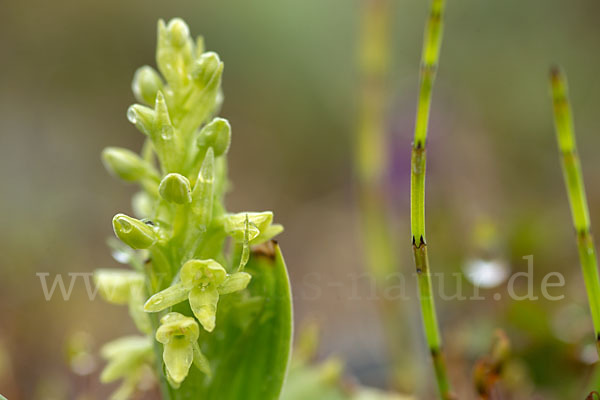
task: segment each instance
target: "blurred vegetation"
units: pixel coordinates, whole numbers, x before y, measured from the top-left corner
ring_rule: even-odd
[[[103,399],[113,388],[99,386],[97,375],[101,360],[93,360],[100,342],[135,331],[126,314],[96,300],[89,301],[82,283],[75,285],[71,302],[57,296],[46,302],[36,273],[90,272],[96,268],[116,266],[103,242],[111,233],[110,218],[126,204],[134,188],[120,184],[105,172],[100,161],[100,150],[109,144],[138,149],[142,140],[124,116],[133,99],[129,86],[135,68],[153,58],[155,20],[181,15],[225,61],[225,104],[222,114],[232,122],[234,141],[230,156],[233,191],[228,198],[229,209],[271,209],[287,230],[281,239],[292,278],[297,322],[311,315],[321,323],[322,339],[318,357],[336,353],[347,362],[347,371],[365,383],[385,388],[390,365],[376,305],[364,274],[352,170],[359,90],[356,55],[362,0],[209,2],[172,1],[80,2],[69,0],[20,2],[8,0],[0,13],[0,133],[0,171],[4,230],[0,230],[0,392],[10,399]],[[547,272],[558,271],[566,277],[563,301],[509,301],[504,290],[498,302],[490,296],[498,289],[480,290],[488,301],[438,301],[437,305],[454,387],[465,399],[474,398],[473,366],[489,350],[495,329],[502,326],[512,345],[501,386],[508,399],[584,398],[593,386],[594,347],[588,336],[592,329],[556,150],[547,80],[547,68],[556,62],[568,73],[576,127],[593,225],[600,226],[600,169],[598,123],[600,100],[599,3],[593,0],[574,2],[547,0],[487,2],[456,0],[448,3],[444,46],[433,100],[428,159],[427,204],[429,241],[436,244],[430,262],[441,272],[460,272],[469,259],[500,258],[512,272],[527,271],[526,255],[534,255],[535,290]],[[410,147],[416,103],[419,57],[428,2],[394,1],[389,84],[390,98],[387,190],[399,243],[397,270],[409,276],[413,270],[409,246],[408,213]],[[412,343],[411,366],[420,372],[413,383],[419,398],[431,398],[433,391],[424,343]],[[404,340],[420,338],[421,324],[418,314],[398,314],[408,333]],[[483,223],[493,227],[490,240],[473,240]],[[418,307],[413,285],[409,285],[408,311]],[[87,363],[73,370],[73,354]],[[258,151],[272,157],[255,159]],[[473,290],[465,279],[465,291]]]

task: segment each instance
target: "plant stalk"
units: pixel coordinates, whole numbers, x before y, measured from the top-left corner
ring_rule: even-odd
[[[442,341],[436,314],[432,286],[425,231],[425,183],[426,161],[426,143],[433,85],[435,79],[442,39],[444,0],[432,0],[429,18],[425,32],[420,71],[420,88],[411,158],[411,220],[412,246],[418,282],[421,309],[426,339],[433,362],[438,387],[441,398],[445,400],[453,398],[444,357],[442,351]]]
[[[358,69],[360,89],[359,117],[355,141],[355,175],[357,179],[357,185],[361,243],[363,247],[365,266],[370,275],[374,279],[378,293],[378,310],[385,338],[391,369],[390,377],[391,385],[401,391],[413,391],[415,379],[413,366],[409,365],[410,353],[407,337],[410,333],[405,328],[398,316],[406,313],[401,302],[391,299],[383,293],[388,278],[396,271],[398,258],[386,195],[386,173],[389,163],[389,132],[386,125],[388,111],[391,34],[392,11],[394,3],[390,0],[362,0],[360,30],[358,40]]]
[[[591,232],[591,226],[582,172],[577,149],[571,110],[568,97],[568,90],[566,80],[558,68],[552,68],[550,75],[552,93],[554,121],[563,172],[571,210],[572,217],[577,237],[577,243],[582,271],[587,292],[594,330],[597,350],[600,355],[600,278],[598,272],[598,266],[596,250]]]

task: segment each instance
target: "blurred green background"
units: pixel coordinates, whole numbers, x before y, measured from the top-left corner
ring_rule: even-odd
[[[0,246],[0,391],[10,399],[105,399],[112,388],[96,382],[101,361],[92,356],[72,357],[81,349],[92,352],[109,339],[135,331],[126,310],[88,299],[82,280],[75,284],[70,302],[57,295],[46,302],[37,273],[89,272],[99,267],[118,267],[104,241],[112,234],[110,219],[116,212],[130,212],[129,199],[135,189],[108,176],[99,159],[102,148],[111,144],[139,150],[143,138],[125,118],[126,109],[134,100],[129,86],[136,67],[154,63],[156,19],[182,16],[194,34],[204,34],[208,49],[218,52],[225,63],[223,114],[234,126],[229,170],[234,189],[227,199],[230,210],[271,210],[287,230],[280,238],[291,275],[297,323],[313,318],[321,325],[320,357],[335,354],[346,360],[349,373],[367,384],[417,392],[421,398],[433,398],[434,387],[412,283],[394,321],[404,333],[397,338],[404,360],[390,360],[377,307],[363,263],[353,172],[353,144],[357,127],[360,81],[357,70],[358,30],[367,0],[139,1],[8,1],[0,5],[0,176],[2,184]],[[566,295],[562,301],[508,301],[505,286],[481,291],[486,301],[439,301],[438,308],[451,375],[461,399],[475,398],[470,376],[475,361],[488,351],[494,329],[505,329],[514,349],[501,390],[505,398],[581,398],[590,383],[594,358],[592,331],[556,148],[547,81],[548,66],[559,63],[567,72],[593,225],[600,226],[600,134],[600,79],[600,2],[593,0],[508,0],[492,2],[448,0],[444,46],[432,108],[427,189],[428,233],[433,270],[446,273],[461,272],[469,260],[496,260],[512,273],[527,270],[523,256],[534,255],[535,291],[546,272],[559,271],[565,276],[566,286],[552,293]],[[413,270],[409,236],[409,200],[410,146],[415,112],[421,43],[428,1],[401,0],[392,2],[388,121],[390,162],[386,188],[395,235],[397,270],[409,277]],[[462,279],[465,292],[472,292],[469,281]],[[500,291],[502,300],[491,298]]]

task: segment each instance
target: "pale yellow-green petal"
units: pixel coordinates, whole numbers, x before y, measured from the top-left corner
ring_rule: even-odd
[[[107,343],[99,350],[102,357],[108,360],[121,356],[126,353],[131,352],[137,352],[152,351],[152,343],[149,337],[143,336],[125,336]]]
[[[116,391],[111,394],[110,400],[127,400],[131,399],[137,387],[138,382],[133,379],[127,379],[126,377]]]
[[[199,346],[197,342],[193,343],[194,364],[199,370],[205,374],[210,377],[212,376],[212,371],[208,360],[201,351]]]
[[[194,318],[185,316],[174,312],[167,315],[161,319],[161,326],[157,329],[155,337],[160,343],[167,344],[172,340],[178,338],[185,337],[188,341],[193,342],[197,340],[199,336],[199,329],[198,324]]]
[[[180,278],[183,285],[189,289],[210,284],[218,285],[225,280],[227,273],[224,267],[216,261],[212,259],[200,260],[193,259],[186,262],[181,269],[180,274]]]
[[[218,288],[219,294],[227,294],[243,290],[247,287],[251,279],[251,275],[245,272],[239,272],[229,275],[225,280]]]
[[[269,226],[263,231],[255,238],[251,242],[252,245],[257,245],[265,242],[269,240],[283,232],[284,228],[281,224],[274,224]]]
[[[165,363],[168,372],[173,381],[180,384],[187,376],[191,365],[193,361],[193,347],[191,342],[185,338],[173,338],[170,342],[164,345],[163,359]]]
[[[215,328],[217,305],[219,298],[218,290],[214,286],[209,286],[205,288],[196,288],[191,291],[189,297],[190,305],[194,314],[200,323],[209,333]]]
[[[181,302],[187,298],[189,290],[181,284],[176,284],[167,288],[162,291],[155,294],[148,299],[144,305],[144,311],[149,312],[158,312]]]
[[[137,357],[118,357],[108,363],[103,370],[100,376],[100,381],[103,383],[108,383],[114,381],[123,377],[127,375],[137,363]]]
[[[147,334],[151,334],[153,330],[152,328],[151,321],[149,316],[144,310],[144,304],[145,296],[143,291],[141,287],[139,288],[132,288],[128,305],[130,315],[136,326],[140,332]]]
[[[100,294],[106,301],[116,304],[127,304],[130,298],[132,288],[139,287],[143,287],[144,282],[144,278],[143,274],[133,271],[113,269],[101,269],[94,272],[94,280]]]

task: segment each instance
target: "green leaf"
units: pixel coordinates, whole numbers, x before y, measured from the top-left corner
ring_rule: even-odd
[[[196,368],[191,368],[188,377],[182,382],[181,387],[170,391],[171,399],[182,400],[203,398],[225,400],[273,400],[279,398],[289,361],[292,333],[292,304],[290,287],[286,268],[279,246],[272,241],[253,251],[245,270],[253,277],[246,290],[221,296],[215,330],[211,333],[201,330],[198,342],[203,353],[209,361],[213,374],[210,379]],[[185,314],[191,315],[189,308]]]

